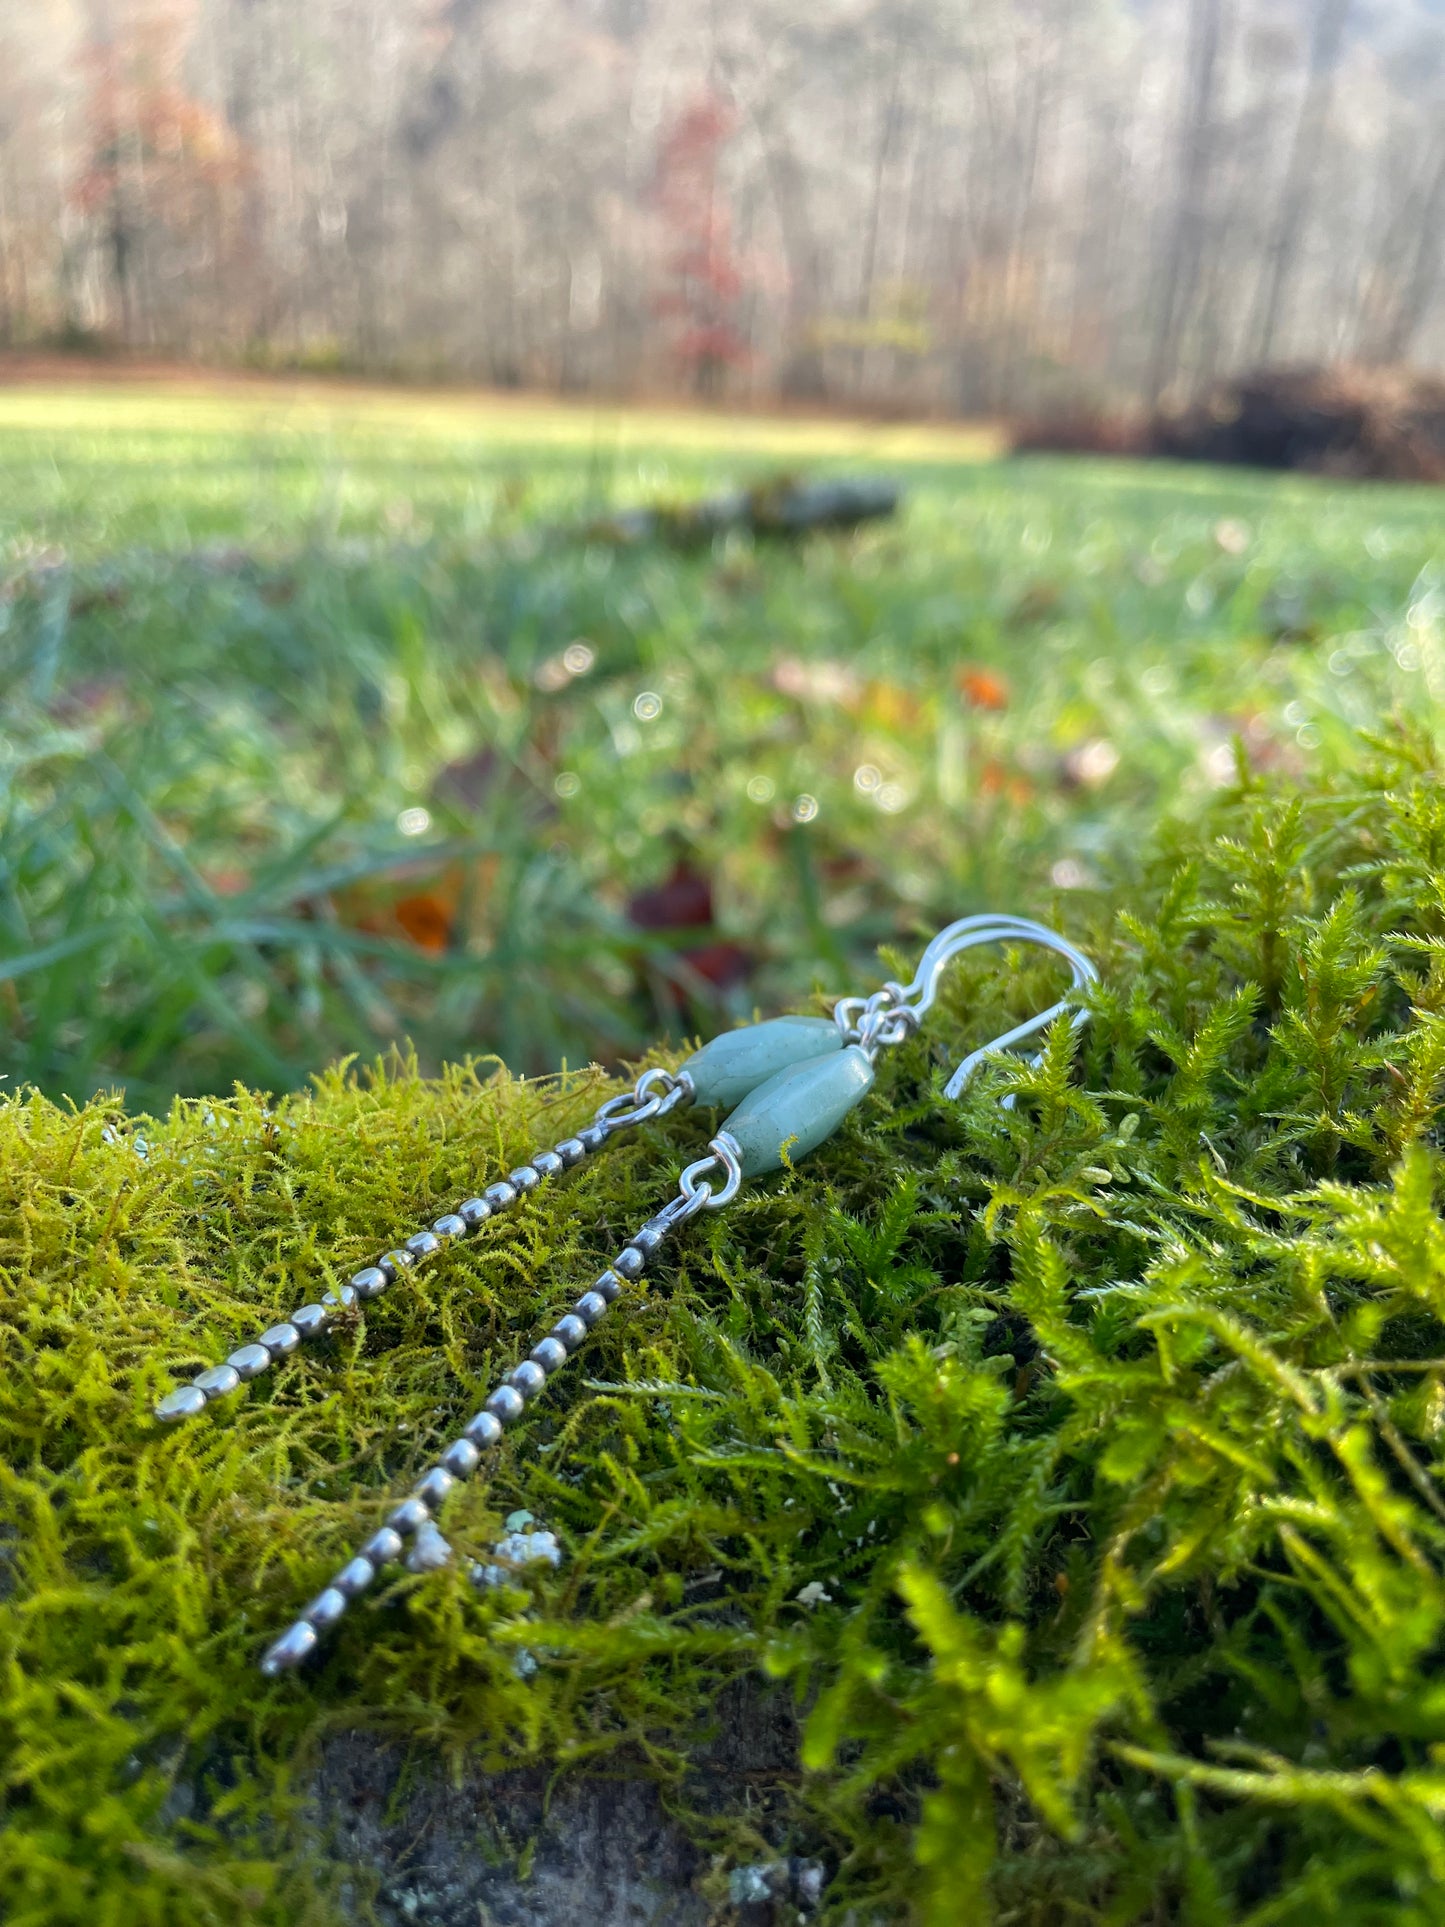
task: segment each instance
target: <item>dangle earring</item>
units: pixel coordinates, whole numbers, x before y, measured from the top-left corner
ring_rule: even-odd
[[[591,1125],[532,1160],[354,1275],[349,1284],[306,1307],[158,1403],[155,1416],[166,1422],[194,1416],[326,1327],[341,1308],[378,1295],[404,1272],[472,1232],[542,1183],[601,1147],[614,1132],[664,1115],[685,1103],[731,1109],[707,1154],[681,1171],[678,1194],[640,1228],[571,1309],[509,1374],[414,1489],[263,1657],[260,1670],[270,1678],[302,1663],[383,1568],[402,1559],[413,1573],[439,1569],[452,1555],[435,1519],[452,1486],[474,1474],[485,1451],[495,1446],[669,1238],[701,1212],[728,1206],[745,1181],[795,1163],[828,1138],[872,1087],[878,1053],[907,1041],[935,1001],[940,974],[951,959],[978,945],[1014,941],[1039,945],[1064,958],[1073,973],[1070,994],[962,1059],[944,1089],[955,1100],[986,1055],[1022,1042],[1072,1008],[1075,1029],[1088,1021],[1076,995],[1098,980],[1093,963],[1060,935],[1029,919],[979,914],[948,925],[928,945],[909,986],[888,982],[870,996],[840,998],[831,1019],[789,1015],[715,1037],[674,1071],[645,1071],[631,1090],[605,1102]]]

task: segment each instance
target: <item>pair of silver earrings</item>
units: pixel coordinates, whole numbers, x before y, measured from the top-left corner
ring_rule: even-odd
[[[630,1090],[606,1101],[589,1124],[400,1242],[335,1290],[306,1305],[159,1401],[154,1416],[168,1425],[193,1418],[298,1349],[356,1303],[378,1297],[407,1272],[480,1228],[542,1184],[602,1148],[611,1136],[693,1103],[731,1112],[703,1157],[681,1171],[677,1194],[638,1230],[576,1303],[505,1378],[433,1467],[263,1657],[260,1670],[270,1678],[301,1664],[385,1567],[402,1560],[413,1573],[438,1569],[452,1558],[436,1519],[453,1485],[475,1473],[485,1452],[494,1447],[670,1237],[701,1212],[728,1206],[744,1181],[797,1162],[829,1137],[872,1086],[878,1054],[914,1035],[935,1000],[942,971],[951,959],[977,945],[1015,941],[1041,946],[1064,958],[1073,973],[1070,991],[1060,1001],[966,1056],[946,1083],[944,1096],[955,1100],[985,1057],[1023,1042],[1072,1008],[1075,1028],[1088,1019],[1076,995],[1098,979],[1092,962],[1058,934],[1028,919],[983,914],[958,920],[933,937],[909,986],[888,982],[868,997],[842,997],[829,1018],[786,1016],[723,1034],[689,1057],[677,1071],[647,1069]]]

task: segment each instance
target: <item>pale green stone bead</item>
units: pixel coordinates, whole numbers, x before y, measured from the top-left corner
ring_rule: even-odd
[[[688,1058],[680,1068],[692,1076],[698,1105],[728,1107],[739,1104],[746,1094],[777,1073],[800,1062],[842,1050],[842,1036],[836,1024],[829,1018],[789,1015],[722,1034]]]
[[[796,1163],[829,1137],[875,1082],[873,1067],[860,1047],[851,1044],[845,1050],[786,1068],[755,1088],[729,1117],[723,1127],[740,1145],[742,1174],[750,1178],[781,1167],[785,1150],[789,1163]]]

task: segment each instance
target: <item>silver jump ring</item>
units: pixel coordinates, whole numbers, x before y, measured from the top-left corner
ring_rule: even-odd
[[[665,1116],[687,1096],[691,1089],[691,1080],[684,1075],[672,1072],[663,1067],[651,1067],[639,1077],[634,1088],[635,1097],[649,1100],[655,1090],[660,1091],[656,1116]]]
[[[692,1209],[720,1209],[736,1197],[742,1183],[741,1148],[731,1134],[722,1132],[709,1143],[710,1156],[696,1161],[683,1170],[679,1178],[680,1198],[692,1203],[695,1198],[702,1201]],[[714,1189],[704,1183],[704,1179],[720,1168],[725,1180],[721,1187]]]
[[[689,1081],[662,1067],[653,1067],[641,1074],[631,1091],[621,1093],[605,1101],[596,1112],[594,1121],[609,1134],[665,1115],[681,1101],[690,1088]]]
[[[864,1012],[868,999],[858,996],[847,996],[837,1000],[833,1008],[833,1017],[845,1044],[857,1041],[854,1014]]]
[[[661,1112],[662,1096],[650,1095],[639,1103],[637,1090],[632,1090],[605,1101],[595,1113],[595,1122],[610,1133],[651,1120]]]

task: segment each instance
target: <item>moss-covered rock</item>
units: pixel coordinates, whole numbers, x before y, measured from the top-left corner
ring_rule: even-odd
[[[404,1064],[328,1073],[309,1096],[182,1104],[157,1121],[15,1095],[0,1104],[0,1891],[8,1923],[151,1923],[574,1918],[591,1837],[631,1856],[595,1918],[792,1920],[814,1904],[833,1922],[1290,1921],[1445,1919],[1445,1241],[1435,1123],[1445,1075],[1445,799],[1425,751],[1400,742],[1358,783],[1294,800],[1245,787],[1205,826],[1169,833],[1125,911],[1067,909],[1105,974],[1084,1035],[1058,1027],[1039,1066],[999,1065],[954,1107],[938,1091],[961,1052],[1053,993],[1049,961],[970,958],[923,1038],[883,1063],[875,1091],[809,1163],[690,1228],[447,1510],[459,1560],[440,1574],[396,1577],[356,1606],[314,1668],[268,1685],[255,1659],[477,1404],[499,1368],[554,1317],[706,1143],[709,1118],[683,1115],[619,1141],[189,1428],[155,1429],[157,1394],[587,1116],[610,1085],[595,1073],[524,1085],[485,1065],[425,1083]],[[565,1553],[482,1590],[469,1577],[523,1510]]]

